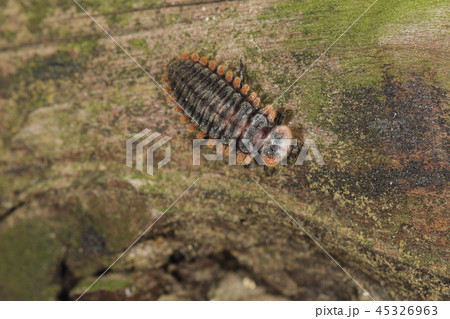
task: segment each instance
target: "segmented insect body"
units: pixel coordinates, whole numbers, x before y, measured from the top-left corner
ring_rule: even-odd
[[[248,164],[253,159],[250,152],[243,141],[247,140],[254,145],[260,145],[259,151],[267,166],[277,165],[289,153],[290,145],[284,140],[293,138],[290,129],[286,126],[274,124],[275,113],[270,105],[263,108],[258,108],[260,101],[255,92],[248,94],[250,89],[248,85],[241,83],[240,77],[234,77],[231,71],[225,72],[223,65],[218,67],[214,61],[208,62],[206,58],[199,59],[197,54],[190,56],[185,54],[180,58],[175,58],[169,63],[167,75],[164,79],[168,84],[166,90],[177,101],[176,111],[185,113],[182,119],[183,122],[192,122],[190,129],[200,129],[199,138],[208,137],[214,139],[222,139],[226,143],[231,139],[237,140],[238,162]]]

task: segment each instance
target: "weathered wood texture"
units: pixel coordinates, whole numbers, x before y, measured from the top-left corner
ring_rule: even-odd
[[[277,102],[293,114],[287,120],[299,139],[314,139],[327,165],[308,164],[264,170],[260,167],[233,167],[216,161],[192,166],[192,140],[196,134],[188,131],[165,101],[164,93],[109,37],[69,0],[4,0],[0,2],[0,299],[74,299],[109,265],[199,176],[197,183],[83,298],[87,299],[226,299],[365,300],[370,298],[251,180],[256,179],[376,299],[449,299],[448,114],[448,3],[444,1],[379,1]],[[263,105],[275,99],[370,5],[372,1],[264,1],[168,1],[148,0],[106,1],[79,1],[158,82],[170,57],[183,52],[198,52],[237,70],[240,56],[245,58],[249,85],[261,93]],[[152,177],[125,166],[125,140],[146,127],[171,137],[172,161]]]

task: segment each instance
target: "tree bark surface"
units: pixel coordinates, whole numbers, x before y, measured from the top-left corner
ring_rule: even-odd
[[[76,299],[151,225],[155,223],[81,299],[90,300],[370,300],[448,300],[449,296],[448,79],[448,4],[444,1],[378,1],[342,36],[343,32],[371,5],[373,1],[279,1],[251,0],[247,1],[183,0],[78,1],[121,46],[123,50],[73,2],[57,0],[0,2],[0,300],[45,299]],[[285,121],[299,141],[313,140],[325,162],[322,167],[314,159],[298,167],[293,163],[268,169],[253,164],[248,167],[226,165],[226,161],[202,162],[200,166],[192,166],[192,141],[196,135],[181,122],[158,84],[170,59],[185,52],[197,52],[238,73],[240,57],[244,59],[247,82],[266,105],[276,101],[275,108],[286,115]],[[125,165],[125,141],[146,128],[170,137],[171,161],[151,176]],[[155,152],[156,160],[162,160],[164,151]],[[181,193],[198,180],[180,199]]]

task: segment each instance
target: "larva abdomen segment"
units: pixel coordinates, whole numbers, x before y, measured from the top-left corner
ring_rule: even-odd
[[[183,122],[191,121],[190,129],[198,128],[202,131],[197,138],[209,137],[215,139],[223,139],[226,144],[229,139],[237,139],[237,147],[240,152],[237,157],[244,163],[248,164],[250,150],[246,146],[246,140],[255,145],[263,140],[262,146],[259,152],[267,165],[275,165],[289,153],[290,144],[279,140],[274,145],[271,141],[275,139],[290,139],[292,135],[287,126],[278,126],[274,124],[275,113],[271,107],[267,106],[263,109],[258,109],[259,99],[254,92],[246,96],[251,89],[248,85],[241,83],[241,79],[233,76],[231,71],[226,72],[223,66],[217,66],[213,60],[208,63],[207,58],[200,58],[195,53],[190,59],[188,55],[183,55],[182,59],[175,59],[170,62],[167,75],[163,79],[170,85],[166,89],[176,101],[178,105],[176,111],[183,110],[185,114],[182,118]]]
[[[235,92],[232,87],[226,86],[218,92],[210,103],[208,108],[205,108],[205,111],[202,122],[200,124],[201,129],[205,131],[210,131],[210,128],[215,124],[215,118],[220,112],[224,107],[225,101],[227,101]]]
[[[244,129],[247,122],[243,123],[238,121],[241,116],[241,105],[244,101],[248,110],[249,103],[245,102],[243,95],[230,85],[225,79],[206,67],[203,66],[190,60],[176,60],[169,66],[168,75],[170,88],[174,96],[186,114],[191,118],[194,123],[198,124],[200,129],[206,132],[209,137],[216,138],[229,137],[234,136],[238,137],[240,132]],[[257,112],[256,108],[252,107],[252,112]],[[236,121],[241,124],[238,126]]]

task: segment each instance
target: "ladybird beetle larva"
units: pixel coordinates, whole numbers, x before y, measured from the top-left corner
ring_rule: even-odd
[[[291,148],[290,144],[287,140],[292,138],[291,130],[287,126],[274,124],[276,114],[270,105],[263,108],[259,107],[260,101],[255,92],[250,93],[250,87],[242,82],[239,77],[235,77],[231,71],[225,71],[224,67],[196,54],[191,55],[183,54],[182,58],[175,58],[168,64],[167,73],[162,79],[169,85],[164,89],[176,100],[177,104],[174,111],[186,113],[182,118],[182,122],[191,122],[189,129],[199,129],[198,138],[222,139],[226,145],[230,139],[236,139],[237,155],[237,162],[243,164],[249,164],[252,159],[251,153],[242,141],[246,139],[253,145],[262,145],[258,152],[262,157],[267,166],[273,166],[289,155]]]

